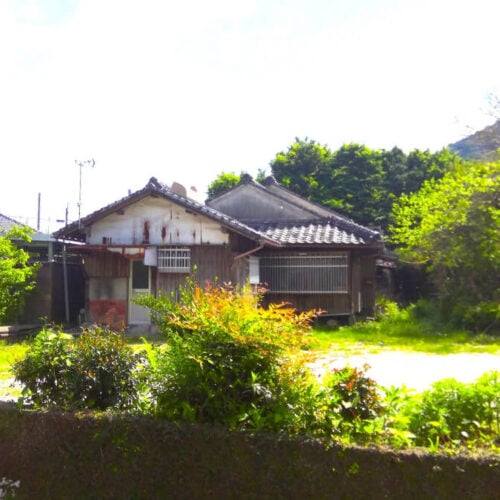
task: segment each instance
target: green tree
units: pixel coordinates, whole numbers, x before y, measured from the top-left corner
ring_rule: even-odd
[[[324,185],[320,181],[328,176],[332,154],[328,148],[306,138],[303,140],[296,138],[294,143],[289,147],[287,151],[278,153],[275,158],[270,164],[272,173],[279,182],[289,189],[305,197],[314,201],[318,201],[325,197],[322,194]]]
[[[340,208],[343,212],[352,217],[358,222],[365,225],[374,225],[383,226],[390,208],[392,200],[385,188],[385,175],[382,152],[370,149],[365,146],[356,144],[346,144],[334,153],[331,163],[330,199],[325,200],[328,205]]]
[[[279,152],[270,164],[272,173],[281,184],[295,192],[313,201],[338,210],[362,224],[379,226],[386,231],[389,224],[389,217],[393,203],[403,193],[407,194],[418,190],[425,180],[433,178],[440,178],[457,158],[449,151],[445,149],[436,153],[424,152],[416,150],[407,155],[400,149],[395,147],[391,150],[374,150],[360,144],[347,144],[334,151],[311,140],[296,139],[286,152]]]
[[[487,312],[491,320],[500,319],[500,279],[500,179],[500,163],[482,164],[457,162],[453,169],[438,180],[427,180],[418,192],[402,196],[395,204],[393,210],[394,223],[391,227],[391,242],[397,245],[401,258],[406,261],[426,265],[433,274],[445,310],[464,321],[475,311]]]
[[[18,226],[0,236],[0,323],[4,323],[17,320],[24,305],[25,294],[35,287],[34,279],[38,266],[29,264],[29,254],[25,251],[17,246],[15,241],[31,241],[31,230],[27,228]]]
[[[218,175],[214,181],[212,181],[208,187],[207,192],[209,198],[212,198],[229,189],[235,186],[240,182],[242,174],[236,174],[233,172],[223,172]]]

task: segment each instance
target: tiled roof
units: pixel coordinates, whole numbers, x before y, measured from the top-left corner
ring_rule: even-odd
[[[365,228],[363,233],[342,228],[330,222],[321,223],[274,225],[261,226],[257,229],[263,234],[274,241],[284,246],[295,245],[320,245],[331,244],[354,245],[365,245],[379,241],[378,233],[370,231]]]
[[[173,201],[183,207],[196,213],[204,215],[219,222],[234,231],[262,244],[270,246],[283,247],[299,245],[326,245],[330,244],[351,245],[369,245],[380,241],[380,234],[356,223],[333,212],[325,210],[329,217],[321,217],[318,213],[315,220],[300,222],[246,224],[214,208],[199,203],[176,193],[170,188],[153,177],[144,188],[129,195],[81,219],[80,223],[76,221],[54,233],[54,237],[84,241],[85,227],[114,211],[121,209],[147,196],[154,195]]]
[[[66,226],[55,232],[54,236],[58,238],[66,238],[84,241],[84,227],[114,211],[115,211],[149,195],[158,195],[164,198],[175,202],[181,206],[196,213],[204,215],[225,225],[231,228],[235,231],[257,241],[264,240],[263,242],[276,246],[280,245],[254,229],[223,213],[215,209],[178,194],[171,190],[167,185],[160,183],[157,179],[152,177],[144,188],[129,195],[98,210],[85,217]]]
[[[6,232],[10,230],[15,226],[21,225],[20,223],[9,217],[2,214],[0,214],[0,234]]]

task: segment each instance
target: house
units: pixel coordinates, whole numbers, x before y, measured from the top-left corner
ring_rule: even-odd
[[[329,314],[350,316],[371,310],[374,304],[375,278],[375,260],[382,247],[380,235],[334,212],[312,203],[279,186],[273,178],[267,179],[264,185],[257,184],[247,175],[237,186],[203,204],[190,199],[178,184],[170,188],[152,177],[145,187],[57,231],[53,236],[81,243],[70,250],[81,254],[86,276],[86,310],[89,321],[108,324],[113,327],[138,326],[143,329],[151,323],[148,312],[133,302],[133,298],[143,293],[175,292],[189,275],[199,283],[215,280],[241,285],[248,282],[267,285],[266,302],[285,301],[300,309],[321,309]]]
[[[352,219],[310,201],[279,185],[273,177],[268,177],[263,184],[256,183],[247,174],[237,186],[208,201],[209,206],[231,216],[269,238],[280,247],[265,246],[254,256],[258,261],[259,279],[268,288],[266,299],[270,302],[288,302],[299,310],[322,309],[325,315],[351,318],[357,314],[371,314],[374,308],[376,285],[376,259],[381,257],[384,247],[378,232],[355,223]]]
[[[64,244],[48,234],[37,231],[7,216],[0,214],[0,235],[4,235],[15,226],[22,226],[27,227],[32,231],[31,241],[15,240],[16,245],[24,250],[29,254],[31,263],[38,263],[39,267],[36,277],[36,288],[26,296],[24,310],[19,322],[27,324],[41,324],[45,322],[63,323],[76,322],[78,315],[84,304],[84,280],[82,268],[78,260],[70,255],[64,253]]]

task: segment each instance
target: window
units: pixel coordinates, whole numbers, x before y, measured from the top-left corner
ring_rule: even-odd
[[[306,293],[310,294],[319,293],[348,293],[348,256],[344,254],[334,254],[330,255],[282,255],[264,256],[260,258],[260,280],[268,285],[269,293]]]
[[[189,273],[191,269],[191,261],[190,250],[189,248],[173,247],[158,248],[158,268],[159,272],[170,273]]]

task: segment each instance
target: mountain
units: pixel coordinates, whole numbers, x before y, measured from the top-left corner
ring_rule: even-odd
[[[500,120],[497,120],[495,123],[461,140],[449,145],[449,148],[463,158],[473,160],[498,160],[500,157],[498,150],[500,149]]]

